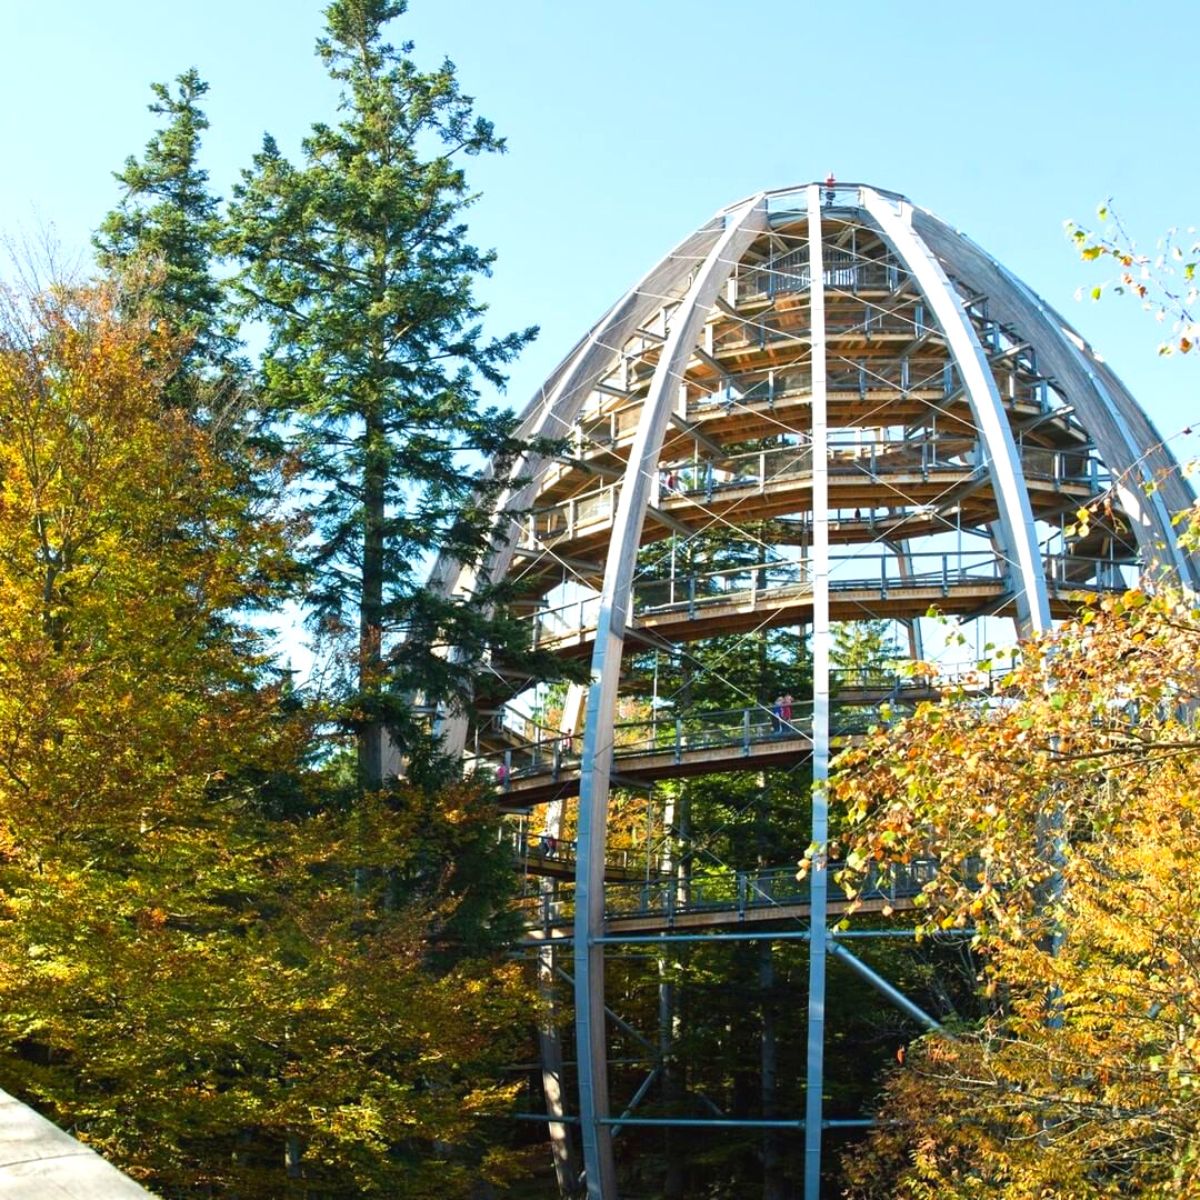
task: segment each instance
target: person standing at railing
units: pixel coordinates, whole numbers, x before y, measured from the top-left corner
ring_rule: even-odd
[[[777,735],[781,734],[783,725],[783,710],[784,698],[782,694],[774,701],[771,709],[772,727],[772,734]]]
[[[789,694],[785,694],[782,698],[780,713],[782,730],[790,732],[794,732],[793,728],[791,724],[793,707],[793,697]]]

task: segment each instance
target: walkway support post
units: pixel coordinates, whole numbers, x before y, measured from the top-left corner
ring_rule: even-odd
[[[807,190],[807,209],[810,285],[812,512],[811,570],[812,574],[813,744],[811,841],[815,853],[810,880],[809,992],[808,996],[804,1192],[805,1200],[820,1200],[822,1142],[828,883],[826,852],[828,840],[828,780],[830,721],[830,674],[828,435],[823,246],[819,186],[811,183]]]

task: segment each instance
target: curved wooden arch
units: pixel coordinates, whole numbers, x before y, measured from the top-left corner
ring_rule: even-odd
[[[756,197],[727,218],[725,230],[706,257],[679,308],[644,403],[621,490],[604,576],[585,723],[578,832],[574,966],[581,1136],[589,1198],[607,1200],[617,1195],[611,1129],[607,1124],[608,1096],[605,1036],[603,947],[595,940],[603,931],[605,845],[612,737],[624,637],[640,531],[656,480],[658,456],[677,390],[701,328],[721,288],[754,238],[767,227],[766,205]]]

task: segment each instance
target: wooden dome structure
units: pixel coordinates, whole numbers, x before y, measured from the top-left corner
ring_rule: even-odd
[[[923,658],[924,616],[933,608],[960,621],[1010,622],[1015,641],[1070,613],[1080,591],[1124,590],[1149,570],[1198,584],[1197,563],[1176,548],[1170,515],[1192,501],[1154,427],[1109,368],[1054,310],[969,239],[902,196],[865,185],[816,183],[759,193],[727,207],[676,246],[606,312],[557,367],[521,416],[524,435],[563,439],[563,453],[517,463],[504,503],[503,543],[484,568],[491,579],[519,578],[533,641],[591,664],[591,686],[568,691],[548,729],[477,714],[446,715],[441,733],[473,770],[493,772],[506,807],[536,815],[541,831],[525,835],[541,865],[542,915],[531,935],[547,989],[565,970],[572,980],[578,1066],[571,1082],[552,1028],[541,1037],[547,1115],[562,1194],[617,1197],[613,1131],[637,1125],[636,1108],[660,1075],[621,1097],[610,1095],[604,955],[622,940],[751,935],[759,876],[701,919],[677,849],[655,864],[667,901],[614,916],[613,894],[623,882],[606,844],[612,790],[733,770],[768,772],[803,763],[811,778],[811,842],[828,840],[824,788],[832,745],[848,731],[848,686],[858,718],[889,691],[937,684],[839,680],[830,656],[835,622],[891,621],[914,659]],[[678,696],[647,698],[635,661],[649,653],[687,656],[708,638],[754,638],[788,627],[803,632],[812,688],[789,704],[786,722],[769,695],[746,694],[741,709],[686,708]],[[790,1123],[804,1135],[807,1200],[819,1196],[827,960],[834,957],[903,1007],[907,1002],[830,931],[827,871],[822,863],[798,892],[774,895],[759,936],[797,936],[808,946],[806,1109]],[[469,595],[479,579],[453,562],[437,564],[436,586]],[[1096,512],[1082,540],[1063,536],[1083,506]],[[577,804],[570,855],[562,854],[564,806]],[[623,696],[641,696],[632,719]]]

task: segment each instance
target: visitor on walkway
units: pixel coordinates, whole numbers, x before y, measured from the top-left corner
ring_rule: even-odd
[[[782,731],[782,715],[784,699],[781,693],[774,702],[771,709],[772,725],[772,731],[773,735],[779,735]]]
[[[792,716],[793,698],[790,694],[786,694],[782,697],[780,713],[782,729],[791,732],[795,732],[791,724]]]

